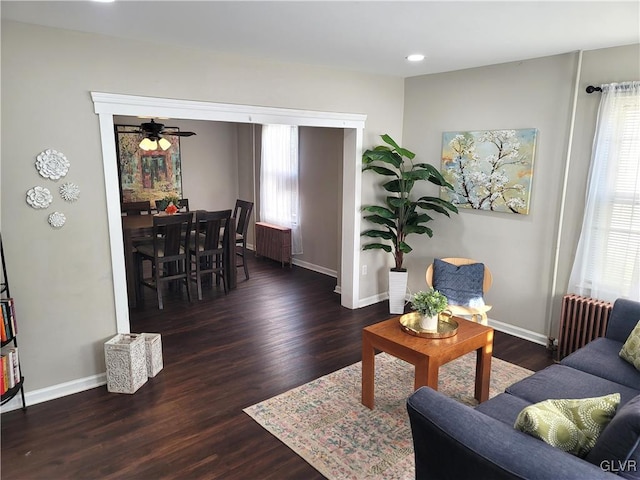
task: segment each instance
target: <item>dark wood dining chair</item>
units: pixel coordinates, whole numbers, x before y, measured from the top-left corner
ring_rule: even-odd
[[[246,279],[249,279],[248,267],[245,260],[246,250],[247,234],[250,218],[254,203],[248,201],[237,199],[233,216],[236,221],[236,228],[235,243],[236,257],[240,258],[241,263],[236,263],[236,267],[242,266],[244,269]]]
[[[121,212],[122,216],[138,216],[142,214],[152,214],[151,201],[136,201],[134,202],[128,202],[122,203],[121,208]],[[143,244],[151,244],[151,236],[141,236],[132,238],[132,242],[135,250],[139,246]]]
[[[152,243],[138,246],[136,253],[136,273],[139,284],[154,289],[157,293],[159,309],[163,309],[162,288],[163,283],[173,282],[186,284],[188,300],[191,302],[189,274],[189,247],[192,225],[192,213],[178,213],[173,215],[157,216],[153,217],[153,228]],[[152,266],[150,277],[145,278],[143,264],[145,260],[150,261]]]
[[[221,278],[224,291],[227,295],[228,287],[226,282],[225,257],[225,246],[228,241],[231,209],[222,211],[210,211],[198,210],[195,214],[195,233],[191,239],[189,251],[192,279],[196,281],[199,300],[202,300],[202,276],[208,276],[211,285],[214,275],[218,286]]]
[[[122,203],[121,208],[122,214],[127,215],[132,215],[151,214],[151,201],[136,201],[134,202],[126,202]]]

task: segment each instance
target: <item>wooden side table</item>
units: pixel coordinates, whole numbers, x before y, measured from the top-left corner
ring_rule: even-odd
[[[362,403],[370,409],[374,409],[374,388],[375,350],[383,351],[415,366],[414,390],[425,385],[437,390],[439,367],[463,355],[476,350],[477,354],[475,389],[475,398],[481,403],[489,398],[489,384],[494,332],[492,328],[460,318],[454,317],[459,325],[457,335],[442,339],[431,339],[413,336],[403,331],[400,326],[399,317],[390,319],[364,328],[362,336]]]

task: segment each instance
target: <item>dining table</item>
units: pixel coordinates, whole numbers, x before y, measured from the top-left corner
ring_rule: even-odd
[[[122,216],[122,225],[127,283],[128,303],[130,308],[137,307],[138,292],[139,286],[136,278],[135,259],[135,248],[134,243],[136,239],[147,237],[151,237],[153,233],[153,220],[156,215],[132,215]],[[224,260],[224,272],[227,288],[231,290],[236,288],[236,275],[235,242],[236,219],[232,217],[228,226],[230,234],[226,236]],[[194,220],[193,225],[194,230],[196,225]],[[194,217],[195,221],[195,212],[191,212]]]

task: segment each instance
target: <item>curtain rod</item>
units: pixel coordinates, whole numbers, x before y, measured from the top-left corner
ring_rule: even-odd
[[[586,87],[586,91],[589,95],[590,94],[594,92],[601,92],[603,88],[599,87],[595,87],[591,85],[590,85]]]

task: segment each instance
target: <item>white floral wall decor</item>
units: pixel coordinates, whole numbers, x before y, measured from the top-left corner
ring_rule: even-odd
[[[64,154],[52,149],[47,149],[38,155],[35,164],[36,168],[42,177],[57,180],[66,175],[70,166],[70,163]]]
[[[56,211],[56,212],[51,213],[48,217],[48,223],[54,228],[60,228],[65,224],[66,220],[66,218],[64,214]]]
[[[46,149],[37,155],[35,165],[36,169],[42,177],[55,181],[67,175],[70,165],[69,161],[64,154],[52,149]],[[40,186],[35,186],[27,191],[26,198],[27,203],[34,209],[45,209],[49,207],[53,201],[53,196],[48,188]],[[77,184],[70,182],[65,182],[59,188],[59,192],[62,199],[68,202],[75,202],[79,197],[80,190]],[[56,211],[48,215],[47,220],[49,224],[52,228],[58,229],[64,226],[66,222],[66,216],[60,212]]]
[[[59,189],[59,192],[64,201],[73,202],[78,200],[80,191],[79,186],[74,183],[68,182],[61,185]]]
[[[27,191],[26,200],[29,205],[35,209],[44,209],[49,207],[53,200],[53,197],[51,193],[46,187],[36,186]]]

